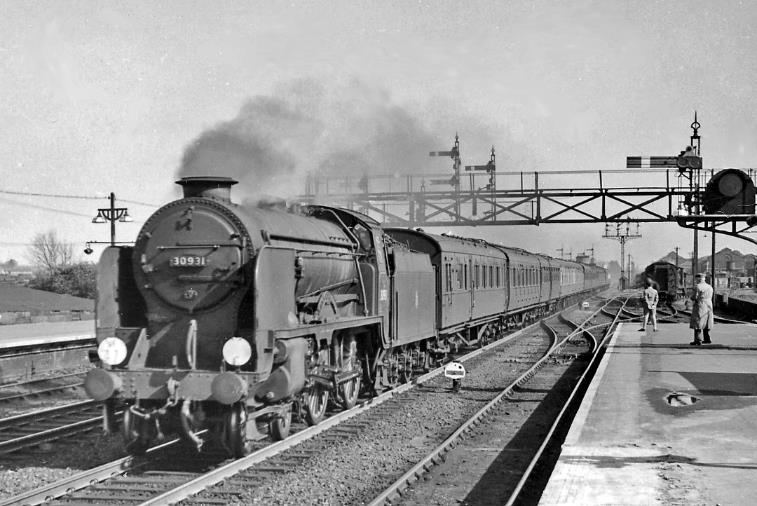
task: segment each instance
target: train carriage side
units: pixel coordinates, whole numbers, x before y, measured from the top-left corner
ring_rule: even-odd
[[[595,271],[591,265],[583,264],[584,276],[584,290],[588,291],[593,289],[595,285]]]
[[[560,261],[552,257],[548,257],[549,281],[549,291],[548,300],[553,304],[561,297],[560,274]]]
[[[509,302],[507,306],[508,320],[510,324],[518,324],[531,319],[535,314],[541,312],[541,300],[540,259],[535,255],[520,249],[501,246],[497,246],[507,257],[507,269],[508,279],[507,288],[509,292]]]
[[[583,285],[579,283],[579,277],[578,272],[579,268],[579,264],[564,260],[555,259],[559,272],[560,299],[574,295],[582,290]]]
[[[596,265],[588,265],[585,272],[589,273],[590,279],[587,283],[587,287],[593,291],[599,291],[605,286],[607,282],[606,277],[606,270],[603,268]]]
[[[450,236],[429,234],[422,231],[407,229],[388,228],[384,230],[393,240],[406,245],[413,250],[424,252],[429,255],[437,273],[436,305],[437,325],[440,333],[452,333],[499,316],[507,308],[507,291],[506,258],[500,251],[484,241],[464,239]]]
[[[551,285],[550,259],[545,255],[537,255],[539,263],[539,271],[538,275],[539,289],[539,302],[546,305],[550,299]]]

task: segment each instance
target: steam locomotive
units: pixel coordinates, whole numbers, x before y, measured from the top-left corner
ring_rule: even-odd
[[[297,212],[238,205],[231,202],[232,179],[221,177],[187,177],[176,182],[183,187],[184,197],[161,207],[145,222],[133,247],[109,247],[98,261],[96,320],[98,366],[87,373],[85,388],[91,398],[104,402],[105,423],[114,428],[116,405],[125,405],[121,428],[129,453],[143,453],[153,440],[174,432],[199,448],[205,441],[199,432],[207,430],[233,457],[248,454],[252,441],[266,435],[283,440],[289,433],[293,413],[314,425],[322,419],[330,402],[346,410],[354,406],[361,391],[375,393],[411,379],[413,375],[443,361],[453,346],[486,344],[509,328],[522,325],[608,286],[606,271],[599,267],[560,260],[482,241],[415,230],[387,228],[359,212],[324,206],[305,206]]]

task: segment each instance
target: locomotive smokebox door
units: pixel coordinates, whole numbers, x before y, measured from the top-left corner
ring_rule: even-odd
[[[445,376],[453,380],[452,387],[453,392],[459,391],[461,384],[462,379],[466,376],[466,370],[462,364],[458,362],[451,362],[445,366],[444,373]]]

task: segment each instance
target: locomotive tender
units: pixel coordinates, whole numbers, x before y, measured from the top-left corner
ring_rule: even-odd
[[[646,266],[643,277],[652,279],[656,284],[656,288],[659,293],[660,299],[670,303],[685,296],[686,286],[685,272],[683,267],[679,267],[672,263],[664,261],[658,261]],[[640,284],[643,286],[645,279],[642,279]]]
[[[519,326],[608,286],[605,269],[561,260],[476,240],[404,229],[383,229],[378,222],[358,212],[324,206],[306,206],[297,213],[233,204],[230,198],[232,179],[221,177],[189,177],[179,180],[185,196],[160,208],[146,221],[133,247],[108,247],[98,263],[97,331],[99,367],[89,371],[84,385],[90,397],[104,402],[105,422],[113,426],[116,403],[125,403],[122,431],[129,452],[143,453],[153,439],[175,432],[199,447],[204,443],[197,433],[206,429],[234,457],[248,454],[251,442],[267,432],[276,440],[288,436],[293,411],[312,425],[323,419],[329,400],[347,410],[355,405],[361,389],[374,393],[409,380],[413,374],[443,360],[452,346],[486,343],[510,327]]]

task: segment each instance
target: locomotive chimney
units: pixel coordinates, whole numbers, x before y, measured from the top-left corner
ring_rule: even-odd
[[[231,203],[230,194],[231,186],[239,182],[229,177],[209,176],[189,176],[181,179],[175,182],[183,187],[183,198],[198,197],[209,198],[229,203]]]

